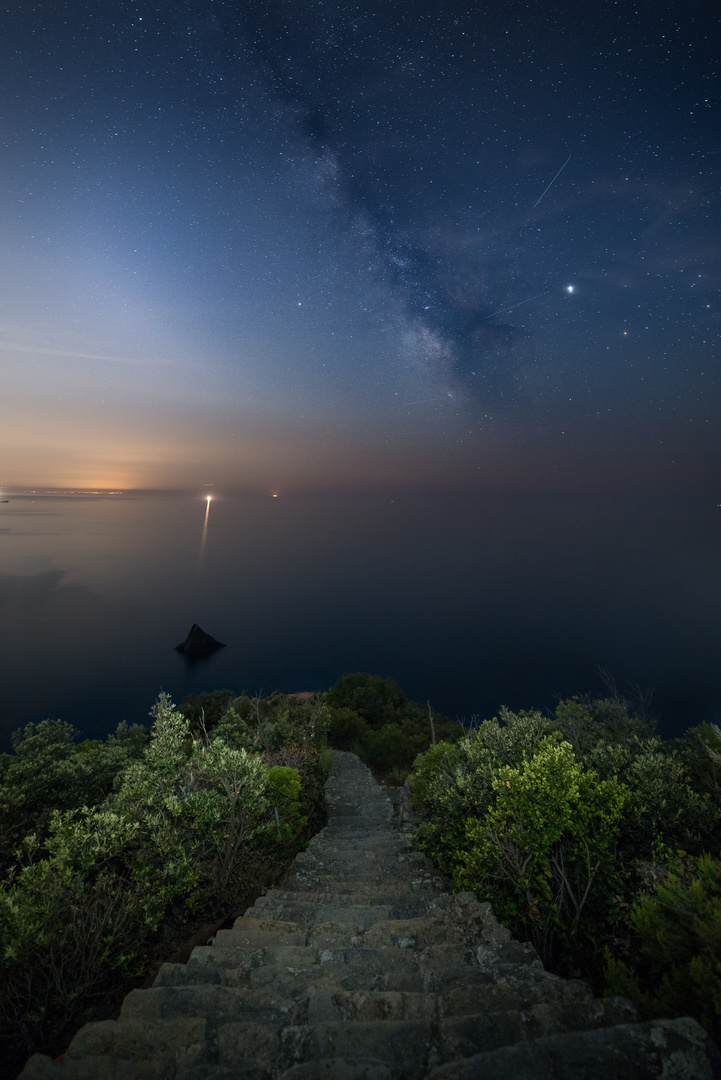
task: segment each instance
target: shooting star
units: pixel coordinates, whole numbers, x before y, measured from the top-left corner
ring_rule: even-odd
[[[571,153],[566,160],[544,190],[539,198],[535,204],[534,203],[534,208],[537,207],[540,202],[563,170],[571,159]]]
[[[504,309],[501,309],[484,317],[487,319],[503,313],[506,313],[513,310],[517,307],[543,296],[547,295],[550,290],[546,290],[543,292],[523,300]]]

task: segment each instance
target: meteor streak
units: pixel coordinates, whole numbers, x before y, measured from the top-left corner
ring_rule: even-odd
[[[517,307],[548,294],[549,290],[544,290],[546,291],[528,298],[508,307],[489,314],[489,315],[485,317],[487,319],[503,313],[509,312]]]
[[[571,153],[566,160],[544,190],[541,195],[537,201],[534,205],[534,209],[537,206],[550,188],[563,170],[571,159]]]

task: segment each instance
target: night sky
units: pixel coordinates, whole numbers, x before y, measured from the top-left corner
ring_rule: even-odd
[[[696,493],[719,503],[721,204],[719,85],[721,30],[717,5],[691,0],[466,3],[432,0],[341,3],[316,0],[24,0],[3,4],[0,16],[1,160],[0,483],[7,485],[258,488],[276,490],[434,485],[498,491],[611,490]]]

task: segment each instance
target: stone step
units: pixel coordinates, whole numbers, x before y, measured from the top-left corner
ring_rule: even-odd
[[[284,1048],[283,1062],[289,1068],[293,1065],[309,1065],[317,1070],[300,1071],[302,1075],[310,1077],[320,1075],[320,1063],[325,1059],[340,1058],[353,1061],[370,1060],[385,1066],[392,1080],[421,1080],[433,1065],[438,1063],[433,1042],[434,1024],[421,1020],[409,1021],[388,1021],[381,1023],[374,1021],[347,1022],[339,1021],[286,1029],[283,1036]]]
[[[320,949],[279,946],[251,951],[206,947],[196,949],[187,965],[163,965],[157,977],[157,985],[183,985],[205,981],[235,985],[267,986],[274,985],[285,988],[283,992],[292,997],[302,986],[313,986],[329,980],[345,989],[375,989],[443,992],[459,978],[475,987],[494,984],[493,975],[463,962],[472,959],[472,951],[456,945],[436,945],[418,954],[411,950],[371,950],[361,947]],[[515,969],[523,974],[527,969]]]
[[[353,1059],[334,1057],[294,1066],[280,1075],[279,1080],[397,1080],[398,1073],[384,1063],[373,1059]]]
[[[319,862],[326,863],[330,861],[331,849],[323,833],[318,833],[309,843],[308,847],[297,855],[294,866],[298,868]],[[432,865],[425,855],[416,849],[405,839],[399,848],[398,841],[394,840],[391,854],[391,858],[400,865]]]
[[[423,992],[366,990],[354,991],[330,987],[310,993],[307,1003],[307,1024],[338,1021],[377,1022],[408,1020],[437,1021],[454,1048],[459,1039],[464,1043],[459,1055],[464,1056],[489,1048],[488,1031],[498,1024],[499,1016],[506,1024],[512,1016],[521,1034],[513,1038],[536,1038],[563,1031],[589,1030],[637,1020],[634,1007],[626,999],[615,998],[549,1002],[542,1000],[527,1002],[524,1008],[508,993],[476,999],[474,1011],[464,1009],[460,1016],[449,1010],[449,998]],[[458,1056],[457,1048],[445,1049],[450,1056]]]
[[[77,1033],[62,1060],[57,1062],[44,1055],[37,1054],[30,1058],[21,1075],[24,1080],[163,1080],[178,1077],[208,1063],[209,1053],[206,1018],[178,1017],[149,1025],[143,1020],[119,1022],[110,1020],[87,1024]]]
[[[659,1020],[623,1025],[598,1030],[550,1035],[530,1042],[521,1042],[443,1065],[432,1070],[426,1080],[566,1080],[596,1080],[604,1076],[617,1080],[716,1080],[721,1074],[721,1053],[696,1020],[686,1017],[672,1020]],[[327,1080],[335,1079],[331,1071],[326,1071]],[[283,1080],[290,1077],[291,1073],[283,1073]]]
[[[305,1008],[299,1009],[298,1002],[291,999],[284,999],[258,988],[238,987],[204,983],[199,985],[179,986],[156,986],[143,990],[133,990],[125,997],[121,1010],[120,1020],[166,1020],[179,1017],[200,1017],[211,1018],[216,1025],[221,1019],[233,1018],[269,1026],[282,1027],[305,1020]]]
[[[366,870],[355,865],[343,870],[316,868],[310,868],[288,875],[279,887],[286,888],[307,887],[311,882],[313,888],[341,887],[362,889],[404,886],[408,888],[411,882],[418,882],[439,880],[446,884],[440,876],[420,870],[411,871],[407,868],[399,867],[386,867],[376,862],[373,867]]]
[[[339,893],[316,894],[311,891],[300,893],[292,891],[262,898],[263,902],[256,901],[252,908],[248,909],[255,917],[262,916],[271,919],[276,912],[286,919],[292,919],[307,927],[328,921],[341,922],[345,921],[366,927],[372,924],[369,912],[378,918],[404,919],[426,917],[435,894],[433,891],[411,890],[407,889],[402,892],[387,894],[383,893],[362,895]],[[379,910],[384,911],[382,916],[376,915]],[[338,913],[348,911],[347,915]]]
[[[306,945],[307,930],[297,922],[269,919],[265,917],[255,918],[250,915],[245,915],[236,920],[232,929],[219,929],[215,936],[215,944],[219,946],[251,949],[275,945]]]
[[[440,878],[424,877],[411,878],[407,875],[394,877],[387,876],[369,881],[340,881],[329,875],[303,875],[285,879],[281,888],[271,890],[266,894],[274,900],[309,900],[311,895],[320,900],[325,900],[327,896],[358,896],[375,901],[381,893],[389,897],[389,904],[398,896],[407,896],[423,894],[431,897],[444,886]]]
[[[421,880],[415,885],[407,881],[374,886],[350,888],[344,885],[329,884],[315,888],[308,888],[305,882],[306,888],[290,888],[284,887],[271,890],[262,898],[263,903],[255,902],[253,909],[264,909],[274,902],[323,904],[335,901],[346,902],[350,899],[356,898],[369,906],[376,906],[383,904],[391,906],[406,899],[417,901],[419,897],[426,897],[429,901],[434,899],[434,891],[430,881],[425,885]]]
[[[342,1021],[366,1022],[370,1021],[381,1022],[401,1020],[414,1020],[434,1021],[439,1018],[439,1004],[437,996],[421,992],[378,990],[349,990],[329,988],[313,991],[309,996],[307,1007],[307,1024],[313,1024]]]
[[[277,919],[283,921],[291,921],[307,928],[323,924],[348,925],[367,929],[377,922],[389,919],[392,914],[392,905],[367,905],[323,904],[318,902],[296,901],[291,902],[275,901],[262,897],[246,914]],[[230,934],[235,931],[225,931]]]
[[[370,926],[364,936],[364,944],[366,948],[393,948],[421,950],[430,945],[447,944],[467,945],[473,943],[480,943],[480,936],[471,932],[472,942],[469,938],[469,932],[465,926],[439,920],[429,916],[421,916],[404,919],[380,919]]]
[[[340,856],[352,852],[380,852],[385,851],[390,854],[403,854],[414,850],[411,841],[401,834],[388,828],[382,829],[375,826],[369,828],[353,827],[350,823],[338,824],[332,822],[309,842],[308,849],[315,853],[336,851]]]
[[[310,880],[305,878],[299,879],[287,880],[282,887],[268,894],[273,899],[282,899],[287,901],[306,900],[313,897],[319,902],[326,902],[327,898],[340,897],[345,901],[349,898],[357,897],[364,901],[375,900],[382,894],[388,897],[388,903],[407,896],[432,898],[441,891],[442,885],[430,879],[385,879],[379,882],[357,882],[337,881],[330,878]]]
[[[286,879],[301,876],[328,877],[333,878],[337,876],[348,877],[360,880],[382,880],[387,877],[400,880],[410,877],[433,877],[440,876],[434,868],[425,862],[411,861],[403,858],[391,856],[372,860],[354,858],[348,859],[309,859],[300,864],[295,863]]]
[[[244,968],[226,967],[215,965],[166,964],[162,966],[154,982],[154,987],[175,987],[215,985],[253,989],[271,993],[282,999],[297,999],[319,990],[330,990],[336,992],[377,990],[395,992],[426,993],[427,979],[417,964],[396,965],[384,970],[376,965],[359,967],[349,964],[333,962],[294,967],[273,964]]]

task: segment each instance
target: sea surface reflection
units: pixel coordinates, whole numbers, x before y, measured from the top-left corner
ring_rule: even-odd
[[[344,671],[365,670],[395,677],[408,694],[456,717],[491,716],[503,702],[513,708],[552,707],[557,698],[585,691],[604,693],[598,667],[608,668],[622,687],[652,688],[662,733],[673,734],[702,719],[721,719],[721,683],[718,660],[721,637],[721,510],[698,501],[624,500],[585,496],[421,495],[290,496],[186,497],[14,497],[0,507],[0,645],[3,675],[0,697],[0,743],[6,748],[10,731],[30,721],[57,716],[78,725],[85,736],[104,735],[122,720],[143,722],[160,688],[177,698],[216,687],[253,691],[325,689]],[[192,665],[174,650],[194,621],[229,647]]]

